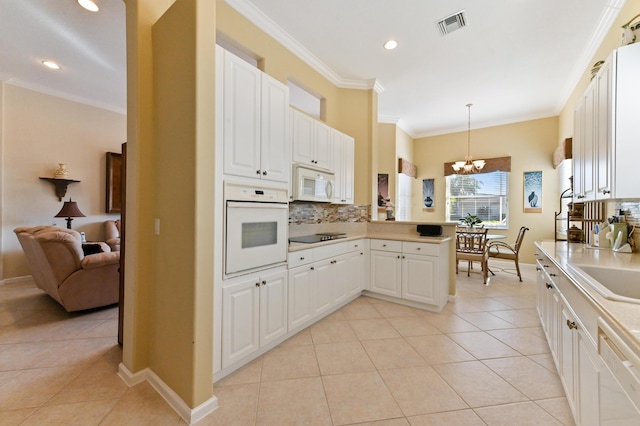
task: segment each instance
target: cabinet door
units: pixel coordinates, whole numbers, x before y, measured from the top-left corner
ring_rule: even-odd
[[[333,203],[336,204],[343,204],[346,202],[344,194],[344,186],[345,182],[344,177],[344,171],[345,163],[344,152],[343,135],[336,130],[332,130],[333,156],[334,178]]]
[[[560,327],[559,326],[560,340],[559,354],[560,362],[560,375],[564,384],[567,399],[574,413],[576,412],[575,395],[574,366],[574,362],[577,358],[575,330],[575,319],[572,312],[571,313],[564,303],[562,305]]]
[[[285,270],[281,272],[272,274],[261,277],[260,298],[260,347],[264,346],[287,332],[287,274]]]
[[[583,182],[584,181],[583,148],[584,143],[583,139],[584,113],[585,109],[584,96],[578,102],[574,115],[574,135],[572,145],[572,153],[573,159],[572,163],[573,173],[574,202],[581,202],[583,198],[584,187]]]
[[[292,148],[293,152],[292,157],[294,162],[312,166],[315,166],[314,139],[314,128],[315,120],[311,117],[294,109],[291,109],[292,131]]]
[[[348,290],[348,295],[351,296],[355,295],[361,292],[364,288],[365,266],[364,251],[357,251],[349,254],[347,258],[348,268],[348,280],[347,284]]]
[[[262,74],[262,114],[260,147],[261,157],[260,165],[262,179],[280,182],[288,182],[289,180],[291,162],[290,158],[289,119],[289,88],[266,74]]]
[[[334,304],[340,303],[345,300],[346,300],[349,294],[349,281],[351,277],[349,270],[349,265],[347,261],[348,255],[344,255],[339,257],[338,257],[332,261],[333,277]]]
[[[226,367],[259,349],[259,290],[260,282],[258,277],[252,277],[222,289],[223,306],[222,331],[222,368]]]
[[[344,165],[343,170],[343,198],[345,204],[354,204],[354,186],[355,164],[355,142],[353,138],[343,134],[343,161]]]
[[[313,163],[315,167],[333,171],[333,156],[332,129],[327,125],[318,121],[314,121],[314,159]]]
[[[223,123],[224,173],[241,176],[259,177],[260,163],[261,83],[261,71],[227,51],[224,51],[224,84],[223,105],[224,125]]]
[[[402,260],[402,298],[429,304],[438,304],[437,286],[436,285],[438,273],[438,259],[434,257],[409,254],[404,254]]]
[[[583,426],[597,426],[600,424],[599,403],[599,390],[600,386],[599,377],[602,365],[595,347],[586,336],[584,330],[578,329],[577,334],[577,349],[578,353],[577,362],[577,395],[579,411],[578,422]]]
[[[597,99],[595,93],[596,85],[591,83],[584,96],[585,108],[584,113],[582,146],[583,166],[583,201],[590,201],[595,200],[595,173],[596,164],[594,156],[596,137],[596,126],[597,108],[596,103]]]
[[[353,204],[354,184],[354,139],[340,132],[333,130],[333,164],[335,176],[334,179],[335,186],[334,193],[334,203],[339,204]]]
[[[612,180],[613,154],[613,107],[614,103],[613,94],[613,74],[612,61],[608,60],[600,69],[596,77],[595,83],[597,92],[596,109],[596,124],[595,153],[594,163],[595,167],[596,194],[596,199],[608,199],[612,197],[613,184]]]
[[[312,280],[314,275],[311,266],[303,266],[289,271],[288,306],[288,328],[291,330],[311,320],[313,314],[312,297],[313,287]]]
[[[399,253],[371,250],[371,276],[370,291],[396,297],[401,297],[401,257]]]
[[[334,272],[333,265],[329,259],[315,264],[314,268],[315,276],[313,282],[313,304],[314,316],[320,315],[331,308],[333,306],[334,294],[333,290]]]

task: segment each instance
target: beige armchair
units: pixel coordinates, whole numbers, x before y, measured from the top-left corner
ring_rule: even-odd
[[[117,303],[119,298],[119,269],[120,252],[112,252],[105,243],[98,243],[103,252],[85,256],[80,234],[73,230],[49,226],[39,226],[37,227],[21,227],[14,230],[26,256],[29,267],[36,285],[63,306],[69,312],[105,306]]]
[[[105,238],[106,243],[109,245],[112,251],[120,251],[120,219],[114,220],[108,220],[104,222]]]

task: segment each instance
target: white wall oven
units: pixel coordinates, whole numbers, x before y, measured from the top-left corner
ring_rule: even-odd
[[[288,242],[288,196],[287,189],[268,187],[260,187],[248,184],[226,182],[224,190],[226,203],[225,222],[225,275],[235,275],[285,263],[287,258]]]

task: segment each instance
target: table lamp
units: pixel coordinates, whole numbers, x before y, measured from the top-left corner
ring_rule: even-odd
[[[79,209],[76,202],[73,202],[70,198],[69,201],[64,202],[63,206],[59,213],[53,217],[62,217],[66,218],[67,224],[67,228],[71,230],[71,222],[74,217],[86,217]]]

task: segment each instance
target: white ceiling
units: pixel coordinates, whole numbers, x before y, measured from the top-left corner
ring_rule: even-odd
[[[360,88],[375,86],[379,91],[379,117],[382,122],[394,122],[415,137],[467,129],[467,103],[473,103],[471,121],[474,128],[557,115],[583,72],[591,66],[591,58],[625,0],[247,0],[225,0],[313,66],[338,86]],[[0,0],[0,78],[8,82],[120,112],[126,112],[126,69],[125,10],[123,0],[100,0],[101,12],[92,14],[79,7],[74,0]],[[435,22],[464,8],[469,26],[443,37],[439,35]],[[52,72],[39,65],[42,59],[54,59],[62,65],[62,71]],[[391,37],[401,43],[395,51],[385,51],[381,45]]]
[[[98,0],[101,10],[97,13],[89,12],[77,5],[76,0],[0,0],[0,79],[13,84],[118,112],[126,113],[126,55],[125,6],[123,0]],[[41,66],[43,59],[55,60],[62,68],[56,72]]]

